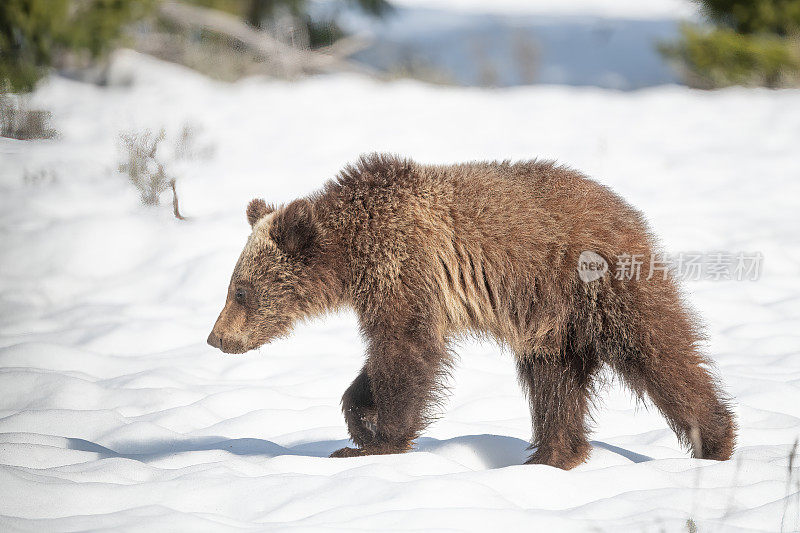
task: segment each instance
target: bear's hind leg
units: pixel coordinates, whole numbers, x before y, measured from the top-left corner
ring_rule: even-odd
[[[731,411],[710,372],[702,366],[706,361],[693,347],[683,346],[682,352],[674,346],[659,353],[637,355],[611,361],[612,367],[639,397],[646,393],[664,416],[683,444],[691,446],[694,457],[721,460],[730,458],[734,447],[736,426]],[[677,344],[683,343],[676,339]]]
[[[579,359],[569,355],[550,358],[537,355],[530,355],[520,358],[517,363],[519,379],[530,400],[536,450],[525,464],[545,464],[567,470],[579,465],[587,459],[591,450],[588,440],[588,419],[593,380],[598,365],[594,359]]]

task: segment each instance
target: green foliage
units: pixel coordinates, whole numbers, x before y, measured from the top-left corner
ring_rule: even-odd
[[[356,5],[366,12],[377,16],[381,16],[391,10],[391,4],[386,0],[350,0],[350,3]]]
[[[800,56],[797,45],[794,41],[770,35],[753,34],[755,35],[740,34],[728,29],[719,29],[711,31],[702,31],[691,25],[685,25],[681,28],[682,38],[679,44],[662,47],[662,52],[681,61],[688,68],[687,77],[691,85],[704,88],[711,88],[732,85],[760,86],[773,87],[790,86],[797,83],[800,70]]]
[[[309,39],[309,46],[313,49],[331,45],[334,42],[346,36],[345,33],[335,21],[317,22],[309,20],[305,23],[307,24]]]
[[[0,0],[0,83],[7,83],[15,93],[31,91],[50,66],[56,66],[70,55],[93,60],[101,57],[119,42],[126,25],[143,18],[153,11],[161,0]],[[277,17],[288,13],[306,27],[309,44],[313,47],[328,45],[344,35],[334,21],[313,22],[308,14],[308,0],[184,0],[190,3],[224,11],[240,16],[256,27],[264,27]],[[380,15],[389,9],[388,0],[347,0],[370,13]]]
[[[94,59],[103,55],[119,38],[125,25],[147,14],[153,5],[153,0],[1,0],[0,5],[0,79],[9,83],[13,91],[30,91],[48,68],[68,54],[85,54]]]
[[[782,36],[789,36],[797,33],[800,29],[800,1],[796,0],[695,0],[700,4],[701,12],[717,25],[727,27],[744,34],[767,33]]]
[[[701,11],[716,27],[712,29],[705,29],[690,25],[682,25],[680,42],[660,46],[663,54],[678,61],[683,67],[686,80],[692,86],[710,88],[732,85],[764,86],[771,87],[796,86],[800,81],[800,6],[800,0],[694,0],[700,5]]]

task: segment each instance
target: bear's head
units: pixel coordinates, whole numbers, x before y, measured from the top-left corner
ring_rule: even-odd
[[[275,209],[260,199],[253,199],[248,206],[247,215],[252,231],[236,265],[229,284],[226,303],[208,338],[208,344],[227,353],[243,353],[289,333],[295,321],[313,311],[316,305],[315,294],[319,292],[319,276],[314,273],[314,259],[319,253],[319,229],[315,221],[313,205],[306,199],[296,200],[284,207]]]

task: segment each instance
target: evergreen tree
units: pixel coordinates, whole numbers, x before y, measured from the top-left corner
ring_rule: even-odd
[[[662,52],[683,65],[687,80],[690,85],[707,88],[738,84],[743,85],[760,85],[770,87],[793,86],[800,84],[800,0],[696,0],[702,12],[715,27],[708,29],[686,24],[681,27],[682,39],[678,43],[662,46]]]
[[[102,56],[118,44],[125,26],[148,15],[161,0],[0,0],[0,86],[7,87],[14,92],[30,92],[49,67],[57,66],[64,57],[70,54],[96,59]],[[328,45],[343,35],[334,21],[316,22],[309,17],[307,0],[183,0],[189,3],[221,10],[240,16],[256,27],[263,28],[278,15],[289,14],[306,27],[309,44],[313,47]],[[387,0],[347,0],[352,4],[374,15],[379,15],[390,9]]]
[[[800,31],[800,1],[794,0],[704,0],[699,2],[702,13],[717,25],[727,27],[741,34],[772,34],[782,37],[792,36]]]
[[[14,91],[30,91],[47,69],[68,53],[83,53],[95,59],[107,52],[120,36],[125,24],[142,16],[152,7],[152,0],[1,0],[0,5],[0,80]]]

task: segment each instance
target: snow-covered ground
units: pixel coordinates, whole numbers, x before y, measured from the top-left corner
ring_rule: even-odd
[[[673,85],[626,93],[594,88],[543,86],[496,90],[436,87],[408,81],[384,83],[347,75],[291,83],[254,79],[226,86],[180,68],[126,52],[116,60],[114,78],[132,85],[100,88],[53,77],[38,89],[33,102],[52,111],[60,140],[27,142],[0,139],[0,529],[61,531],[116,527],[169,530],[299,530],[688,531],[691,518],[699,531],[789,531],[799,529],[800,471],[788,469],[791,447],[800,432],[800,240],[796,215],[800,188],[800,91],[730,90],[704,93]],[[357,154],[375,150],[397,152],[427,162],[504,158],[552,157],[586,171],[644,210],[669,251],[759,251],[765,256],[761,280],[687,282],[687,295],[709,323],[711,353],[735,402],[741,431],[735,459],[721,463],[688,458],[657,411],[641,408],[614,382],[601,392],[591,460],[570,472],[523,464],[531,422],[508,353],[487,342],[463,342],[448,408],[410,454],[331,460],[326,454],[348,443],[338,399],[361,365],[363,348],[353,317],[346,313],[301,324],[293,336],[243,356],[225,356],[204,343],[223,302],[228,278],[249,230],[243,208],[254,195],[279,203],[314,190]],[[178,181],[185,223],[172,218],[170,208],[140,206],[136,190],[116,170],[119,131],[163,128],[172,136],[186,123],[194,123],[215,155],[167,166]]]

